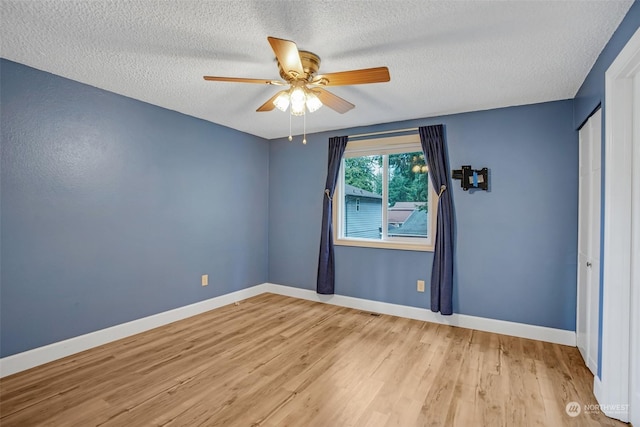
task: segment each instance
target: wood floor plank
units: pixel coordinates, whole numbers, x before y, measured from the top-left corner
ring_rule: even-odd
[[[593,378],[575,348],[355,310],[271,294],[264,294],[86,351],[0,380],[0,426],[28,426],[279,426],[601,426],[619,427],[625,425],[593,410],[571,419],[564,410],[567,403],[574,401],[586,406],[597,403],[591,391]]]

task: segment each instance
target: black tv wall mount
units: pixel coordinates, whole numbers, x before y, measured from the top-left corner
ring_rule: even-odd
[[[464,191],[468,191],[470,189],[475,189],[488,190],[488,168],[484,168],[477,170],[471,169],[471,165],[464,165],[461,169],[452,171],[452,179],[461,179],[461,186]]]

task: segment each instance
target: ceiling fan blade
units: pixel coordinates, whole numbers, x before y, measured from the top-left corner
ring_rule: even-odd
[[[207,76],[203,76],[204,80],[211,81],[233,82],[246,83],[264,84],[275,85],[284,85],[287,83],[275,80],[245,78],[229,77]]]
[[[300,59],[300,55],[296,44],[292,41],[272,37],[268,37],[268,40],[273,50],[280,65],[286,74],[293,78],[300,76],[304,76],[304,70]]]
[[[331,86],[350,85],[386,82],[390,81],[390,75],[387,67],[375,67],[377,68],[372,68],[340,72],[324,74],[315,76],[311,84],[326,86]]]
[[[319,88],[314,88],[310,90],[320,99],[323,104],[339,113],[343,114],[355,107],[355,105],[341,98],[326,90]]]
[[[278,92],[256,110],[257,112],[261,112],[272,111],[275,107],[274,101],[278,96],[286,91],[283,90]]]

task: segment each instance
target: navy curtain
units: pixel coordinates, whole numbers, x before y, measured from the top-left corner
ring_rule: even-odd
[[[334,294],[335,272],[333,239],[332,224],[332,200],[337,180],[341,162],[348,140],[347,136],[333,137],[329,139],[328,170],[323,198],[323,208],[322,225],[317,278],[317,293],[322,294]]]
[[[439,195],[437,214],[437,230],[431,280],[431,310],[446,315],[452,314],[452,295],[454,263],[453,257],[454,251],[454,235],[453,230],[454,222],[452,202],[448,158],[443,125],[419,127],[419,133],[423,152],[427,160],[432,184]]]

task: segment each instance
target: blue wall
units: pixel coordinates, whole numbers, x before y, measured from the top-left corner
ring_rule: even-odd
[[[600,105],[602,106],[602,173],[601,218],[604,222],[605,184],[604,180],[605,176],[605,137],[606,133],[605,124],[605,75],[606,71],[632,36],[640,26],[640,2],[635,0],[625,17],[600,54],[596,62],[588,74],[576,95],[574,103],[574,124],[576,128],[581,127],[595,109]],[[598,360],[597,375],[601,378],[602,344],[603,282],[603,271],[601,267],[600,277],[599,337],[598,346]],[[606,255],[602,248],[600,266],[604,266],[604,259]],[[601,242],[604,242],[604,228],[601,224]]]
[[[0,293],[1,353],[2,357],[230,292],[267,281],[268,267],[268,142],[260,138],[74,82],[1,59],[1,289]],[[208,287],[200,287],[200,274],[210,274]]]
[[[282,139],[272,141],[270,147],[269,282],[315,290],[323,191],[326,169],[328,137],[443,123],[446,129],[451,166],[455,169],[465,164],[490,168],[490,192],[464,192],[454,180],[453,198],[457,217],[457,266],[454,295],[454,311],[458,313],[571,330],[575,330],[578,161],[577,133],[573,126],[573,101],[555,102],[394,123],[307,136],[307,146]],[[430,279],[432,253],[350,247],[336,247],[336,293],[344,295],[417,307],[429,307],[429,293],[416,293],[416,279]]]

